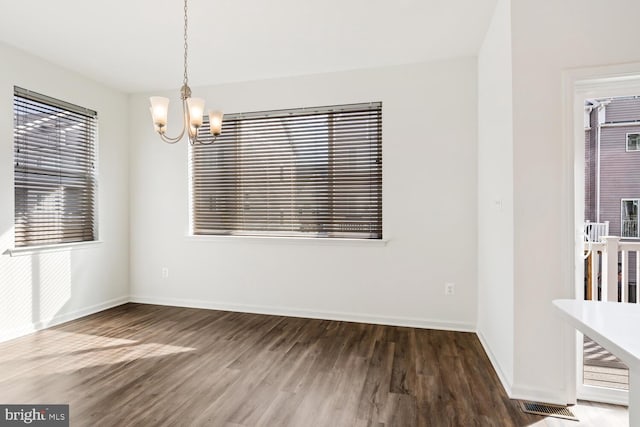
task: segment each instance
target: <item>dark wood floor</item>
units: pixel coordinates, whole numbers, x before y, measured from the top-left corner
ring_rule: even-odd
[[[8,342],[0,344],[0,403],[70,403],[71,426],[199,426],[528,426],[543,418],[523,414],[515,402],[507,398],[475,334],[341,322],[134,304],[123,306]]]

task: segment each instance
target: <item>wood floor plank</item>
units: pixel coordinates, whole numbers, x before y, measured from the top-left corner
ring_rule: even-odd
[[[69,403],[72,426],[220,426],[224,427],[285,426],[297,427],[318,426],[432,427],[545,425],[545,418],[522,413],[515,402],[508,399],[475,334],[330,321],[137,304],[128,304],[0,344],[0,403]],[[600,415],[589,415],[601,422]]]
[[[387,395],[390,391],[390,385],[392,370],[395,343],[386,341],[378,341],[375,346],[373,354],[370,360],[363,389],[360,400],[357,417],[365,420],[380,421],[383,406],[386,402]]]

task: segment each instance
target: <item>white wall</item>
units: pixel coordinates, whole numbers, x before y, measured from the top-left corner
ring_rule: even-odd
[[[131,135],[130,166],[131,188],[131,292],[135,301],[153,302],[287,314],[472,330],[476,320],[476,206],[476,142],[477,124],[476,61],[474,57],[426,64],[241,83],[194,89],[194,94],[229,112],[252,111],[374,101],[383,101],[383,225],[387,246],[322,244],[316,241],[297,243],[272,239],[261,241],[232,238],[211,241],[186,238],[188,227],[188,189],[187,144],[164,145],[153,132],[148,110],[147,93],[130,97]],[[456,294],[445,298],[443,285],[448,281],[456,283]],[[176,132],[178,113],[175,107],[169,123],[169,135]],[[161,267],[169,268],[169,278],[161,279]],[[167,94],[177,109],[177,92]]]
[[[50,324],[76,317],[126,301],[128,293],[128,200],[127,99],[125,95],[95,83],[77,74],[54,66],[42,60],[4,45],[0,44],[0,139],[0,341]],[[102,243],[84,248],[51,253],[11,257],[3,253],[13,246],[14,195],[13,180],[13,89],[15,85],[96,110],[99,116],[98,150],[99,162],[99,232]]]
[[[509,391],[513,381],[514,321],[513,214],[513,140],[512,113],[512,70],[510,1],[499,0],[478,57],[478,214],[478,313],[477,332],[503,383]]]
[[[562,72],[568,69],[640,61],[636,18],[640,15],[640,3],[636,0],[569,0],[558,2],[543,2],[532,0],[512,1],[514,179],[515,355],[513,393],[518,397],[529,395],[550,401],[565,401],[571,394],[572,385],[566,382],[568,367],[562,361],[566,326],[550,306],[553,299],[574,297],[573,291],[572,166],[568,145],[574,142],[564,137]]]

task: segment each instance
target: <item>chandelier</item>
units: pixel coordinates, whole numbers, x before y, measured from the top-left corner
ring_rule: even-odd
[[[191,98],[191,90],[188,85],[187,58],[188,48],[187,33],[188,27],[187,4],[187,0],[184,0],[184,71],[183,84],[180,91],[182,103],[183,123],[182,131],[177,136],[173,138],[166,135],[169,98],[154,96],[150,97],[150,109],[155,130],[159,135],[163,141],[173,144],[181,140],[186,131],[191,145],[198,143],[203,144],[209,144],[214,142],[216,137],[221,133],[223,113],[219,111],[208,111],[210,132],[215,137],[207,143],[198,139],[198,132],[203,123],[205,100],[201,98]]]

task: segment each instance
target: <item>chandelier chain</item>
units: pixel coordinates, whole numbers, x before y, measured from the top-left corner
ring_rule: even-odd
[[[187,62],[188,43],[187,38],[188,23],[187,8],[187,0],[185,0],[184,3],[184,74],[183,83],[186,87],[188,85]]]

